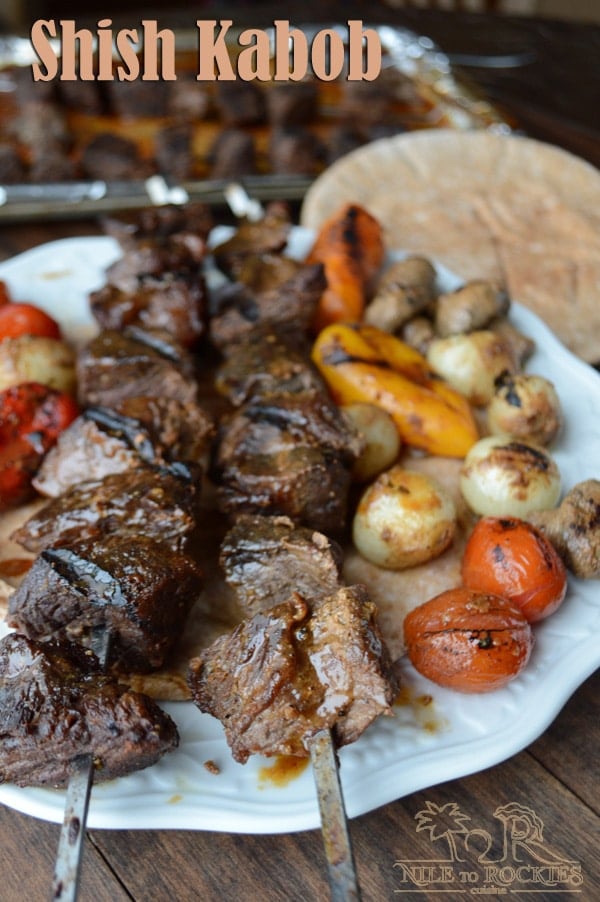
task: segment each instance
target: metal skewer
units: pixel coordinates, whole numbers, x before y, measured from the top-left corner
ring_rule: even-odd
[[[68,783],[63,823],[61,828],[53,877],[51,902],[76,902],[78,896],[83,848],[89,804],[94,773],[94,759],[92,754],[83,754],[75,758],[72,763],[72,772]],[[110,631],[103,628],[95,633],[92,638],[92,647],[102,668],[107,664],[110,641]]]
[[[330,730],[320,730],[312,739],[309,747],[318,800],[323,840],[325,849],[332,902],[359,902],[361,897],[356,873],[338,767],[338,760]],[[232,213],[239,218],[245,217],[254,223],[263,217],[264,211],[259,201],[248,196],[243,186],[237,183],[230,183],[223,193]]]
[[[322,833],[327,861],[332,902],[359,902],[361,897],[355,867],[339,775],[337,757],[330,730],[322,730],[315,735],[310,744],[311,760],[318,798]]]

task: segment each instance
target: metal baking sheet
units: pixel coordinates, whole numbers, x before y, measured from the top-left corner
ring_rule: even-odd
[[[224,204],[227,181],[207,178],[196,178],[176,184],[167,176],[156,175],[149,178],[116,182],[85,180],[51,183],[25,183],[0,186],[0,223],[38,219],[75,219],[169,203],[203,202],[209,204]],[[428,104],[428,114],[407,127],[411,128],[452,127],[460,130],[478,128],[509,133],[511,127],[491,104],[476,95],[468,85],[456,79],[449,59],[428,37],[390,26],[377,26],[384,54],[384,66],[409,78],[416,88],[420,98]],[[239,180],[250,195],[262,201],[276,199],[300,201],[315,178],[301,175],[276,175],[268,173],[243,177]],[[13,67],[30,65],[36,57],[28,39],[16,36],[0,37],[0,94],[12,88],[5,71]],[[192,49],[196,33],[188,30],[176,33],[176,47],[186,52]],[[321,26],[305,25],[304,30],[309,38]],[[335,123],[337,109],[330,105],[325,113]],[[343,34],[347,33],[342,25],[334,25]],[[129,127],[135,131],[135,121]]]

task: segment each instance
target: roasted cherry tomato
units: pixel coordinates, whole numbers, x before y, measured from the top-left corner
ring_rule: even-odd
[[[79,413],[78,408],[72,397],[38,383],[23,383],[0,392],[0,511],[28,500],[34,494],[30,483],[45,454],[55,443],[59,435]]]
[[[10,294],[8,288],[6,284],[3,280],[0,280],[0,306],[10,303],[11,299]]]
[[[0,305],[0,339],[18,337],[22,335],[31,335],[58,339],[62,337],[58,323],[42,310],[31,304],[14,302]]]
[[[514,678],[527,663],[533,644],[532,629],[517,604],[499,596],[461,587],[442,593],[410,612],[404,620],[404,636],[409,658],[418,671],[437,684],[466,693],[478,693],[500,688]]]
[[[565,597],[567,586],[567,576],[565,567],[558,553],[550,542],[540,531],[530,524],[517,518],[505,518],[485,517],[477,523],[466,545],[462,565],[462,580],[465,585],[483,592],[491,592],[505,596],[518,604],[529,622],[535,622],[548,616],[556,610]]]

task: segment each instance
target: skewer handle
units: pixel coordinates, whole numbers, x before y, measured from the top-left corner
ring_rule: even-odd
[[[78,894],[84,836],[93,777],[93,758],[89,755],[82,755],[75,759],[67,790],[64,819],[61,830],[53,878],[51,902],[75,902]]]
[[[360,891],[357,878],[340,781],[336,754],[330,731],[322,730],[313,737],[310,746],[312,766],[317,790],[322,833],[327,861],[332,902],[360,902]]]

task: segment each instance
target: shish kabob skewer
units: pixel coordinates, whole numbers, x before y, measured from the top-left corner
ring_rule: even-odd
[[[43,643],[35,646],[31,657],[43,660],[44,642],[58,635],[89,647],[104,672],[110,658],[146,670],[159,666],[176,638],[200,586],[200,571],[181,551],[186,536],[195,525],[195,498],[200,472],[197,461],[204,456],[211,427],[210,419],[191,400],[196,390],[180,360],[170,336],[133,330],[129,336],[100,336],[98,348],[88,349],[79,366],[89,379],[80,379],[80,392],[88,404],[93,388],[95,401],[110,405],[87,408],[42,467],[35,487],[55,498],[12,537],[39,556],[24,583],[11,599],[9,621]],[[53,881],[52,899],[77,899],[84,836],[91,789],[99,762],[93,749],[64,762],[69,774],[65,812]],[[123,739],[138,768],[148,765],[177,742],[176,726],[166,717],[172,736],[162,724],[160,710],[150,700],[148,709],[134,697],[130,703],[153,732],[166,733],[161,751],[150,756],[142,741],[143,725],[139,727],[139,750],[135,729]],[[200,320],[198,304],[203,285],[192,286],[187,298],[190,330],[185,325],[185,278],[176,283],[167,274],[166,291],[171,297],[172,322],[189,338],[197,336]],[[135,281],[135,268],[147,269],[153,257],[160,264],[161,250],[150,242],[137,248],[137,258],[119,266],[116,273]],[[136,553],[152,587],[148,592],[137,585]],[[60,656],[57,673],[51,657],[45,666],[51,682],[62,678]],[[148,308],[155,307],[160,273],[155,273]],[[121,380],[119,368],[131,369],[132,358],[138,379]],[[109,348],[115,356],[112,376],[103,369]],[[169,250],[184,263],[186,249],[175,244]],[[166,615],[154,602],[153,593],[172,610]],[[88,729],[84,700],[81,728],[85,737]],[[116,714],[111,726],[119,735],[123,725]],[[130,543],[134,548],[133,558],[118,547]],[[191,235],[193,258],[199,245]],[[47,601],[48,588],[58,603]],[[104,556],[107,542],[113,551]],[[121,767],[112,776],[128,772]]]
[[[51,902],[76,902],[79,891],[84,839],[94,774],[94,761],[92,753],[78,756],[73,762],[71,775],[67,786],[64,816],[60,832],[52,881]],[[110,632],[104,628],[100,633],[97,654],[99,665],[104,669],[108,659]]]
[[[312,738],[310,745],[310,755],[317,796],[332,899],[337,901],[360,899],[360,892],[338,767],[338,760],[331,731],[324,728]],[[257,221],[263,216],[263,209],[257,201],[251,199],[238,184],[232,184],[225,192],[226,199],[235,215]]]
[[[228,357],[218,377],[218,385],[234,404],[243,405],[235,418],[222,430],[216,457],[216,473],[225,509],[232,517],[245,510],[282,511],[298,521],[336,531],[342,526],[351,462],[358,453],[358,441],[343,424],[306,356],[296,350],[314,315],[315,302],[325,287],[321,266],[306,267],[301,281],[292,277],[279,288],[279,308],[286,308],[285,291],[297,304],[296,322],[290,311],[273,309],[263,300],[265,333],[247,324],[260,319],[260,310],[252,309],[244,324],[244,312],[253,306],[244,299],[244,291],[225,290],[221,316],[211,322],[212,337]],[[337,756],[331,725],[336,716],[311,722],[299,714],[305,732],[304,745],[312,760],[333,899],[358,899],[360,895],[339,776]],[[289,632],[289,648],[280,654],[288,661],[301,645],[300,635],[312,622],[299,595],[295,609],[289,591],[303,585],[302,559],[311,542],[306,541],[298,562],[289,559],[283,593],[264,591],[260,609],[269,622],[262,636],[259,616],[256,628],[256,643],[264,640],[266,668],[269,654],[279,655],[277,631]],[[200,708],[226,720],[245,719],[242,711],[232,712],[212,694],[227,677],[209,657],[192,663],[190,683]],[[371,627],[364,599],[351,598],[352,615],[345,625],[353,642]],[[234,211],[257,223],[260,211],[255,202],[244,203],[244,193],[234,185],[227,194]],[[260,567],[268,583],[273,562],[254,558],[244,538],[244,529],[254,530],[247,520],[236,536],[237,543],[245,547],[244,555]],[[269,486],[261,474],[263,458],[271,452],[275,463],[277,487]],[[388,704],[377,667],[372,668],[373,687],[381,714]],[[228,646],[224,642],[219,655],[237,654],[236,641],[245,642],[244,630],[253,631],[252,620]],[[328,608],[327,587],[323,584],[311,587],[317,607]],[[283,737],[277,750],[286,752],[288,739],[295,754],[301,753],[296,737]],[[233,738],[234,757],[243,760],[248,751]],[[277,432],[277,451],[269,447],[268,427]],[[295,352],[280,336],[292,329]],[[237,699],[244,689],[234,685],[231,695]],[[316,630],[327,629],[315,612]],[[233,239],[233,255],[245,249]],[[256,581],[254,568],[248,568],[248,582]],[[278,526],[263,525],[259,530],[277,532]],[[315,696],[322,691],[325,684],[311,688]],[[324,535],[314,533],[325,546],[329,543]],[[249,271],[247,259],[241,262],[242,270]],[[284,722],[287,713],[285,703],[280,713]],[[213,663],[217,678],[211,687]],[[293,619],[298,620],[298,631],[294,633]],[[223,256],[224,248],[219,248],[216,259]],[[340,588],[337,579],[329,591]],[[337,687],[341,696],[349,687]],[[264,752],[273,753],[267,742]],[[272,534],[266,544],[276,542]],[[260,284],[250,267],[250,275]]]

